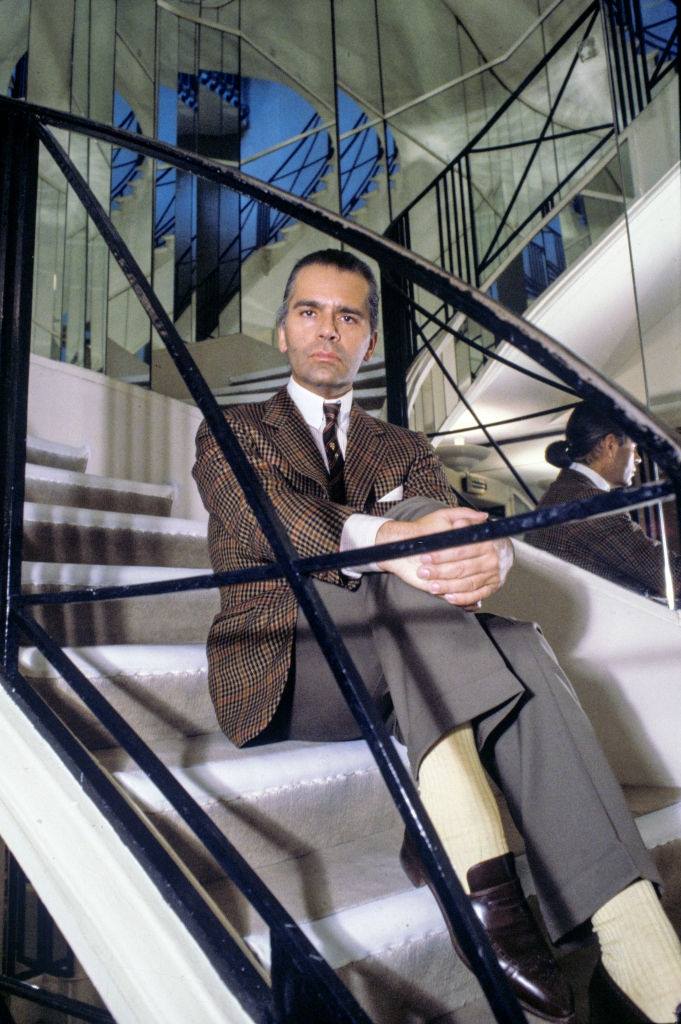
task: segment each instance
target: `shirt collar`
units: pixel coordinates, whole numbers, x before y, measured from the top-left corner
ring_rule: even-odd
[[[610,491],[612,486],[598,473],[590,467],[579,462],[572,462],[569,468],[585,476],[599,489],[603,491]]]
[[[323,405],[326,400],[322,397],[302,386],[290,376],[287,386],[287,392],[303,417],[308,426],[316,430],[323,429],[325,422]],[[348,431],[350,412],[353,398],[353,388],[334,401],[340,401],[340,409],[338,421],[338,427],[346,433]]]

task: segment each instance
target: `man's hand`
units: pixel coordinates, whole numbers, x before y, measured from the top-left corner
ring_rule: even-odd
[[[439,550],[378,563],[380,570],[394,574],[411,586],[440,597],[449,603],[467,610],[476,610],[481,601],[495,593],[503,584],[513,561],[513,549],[507,538]],[[381,526],[376,536],[376,544],[408,539],[447,530],[458,529],[483,523],[488,517],[486,513],[463,507],[440,509],[412,521],[391,520]]]

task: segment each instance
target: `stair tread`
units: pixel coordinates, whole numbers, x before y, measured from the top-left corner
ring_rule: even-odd
[[[220,405],[241,404],[264,401],[270,398],[275,392],[275,387],[247,393],[237,389],[219,389],[214,392],[214,396]],[[360,403],[369,399],[385,399],[385,387],[373,388],[365,388],[361,387],[354,390],[355,399]]]
[[[92,646],[64,647],[63,652],[92,680],[126,675],[147,676],[151,679],[161,674],[185,674],[191,672],[207,672],[206,648],[204,643],[188,644],[112,644]],[[22,672],[30,677],[58,677],[59,673],[35,647],[20,648],[20,664]]]
[[[244,381],[239,378],[232,378],[228,384],[212,389],[215,396],[230,394],[247,394],[263,392],[287,384],[291,371],[287,368],[282,371],[280,376],[274,376],[266,378],[260,377],[251,381]],[[385,372],[382,367],[370,369],[359,375],[354,384],[354,390],[364,390],[365,382],[377,380],[385,381]]]
[[[398,856],[402,833],[401,825],[382,832],[258,868],[261,878],[282,902],[335,969],[370,956],[379,956],[397,947],[447,932],[434,898],[427,887],[413,888],[401,869]],[[267,929],[251,916],[247,941],[262,962],[269,965],[269,935]],[[668,817],[672,809],[675,814],[675,832],[659,842],[654,839],[647,843],[650,850],[681,838],[681,800],[672,807],[653,812],[650,816]],[[221,879],[207,884],[206,888],[218,904],[234,900],[233,886],[227,880]],[[515,859],[525,893],[534,894],[534,887],[525,855],[520,853]]]
[[[202,537],[207,537],[207,525],[204,521],[165,516],[158,516],[135,513],[129,513],[55,505],[45,505],[26,501],[24,508],[24,522],[62,524],[103,529],[128,530],[135,532]]]
[[[83,488],[107,490],[122,492],[130,492],[170,500],[174,499],[175,491],[174,485],[162,484],[156,484],[119,478],[106,477],[58,467],[26,463],[26,479],[54,482]]]
[[[230,377],[230,383],[233,385],[246,384],[252,382],[265,381],[281,378],[287,379],[290,374],[290,368],[287,363],[277,367],[273,367],[267,370],[259,370]],[[385,368],[385,360],[381,357],[374,357],[361,366],[359,373],[360,379],[368,373],[381,368]]]
[[[27,453],[27,460],[33,464],[62,465],[67,464],[80,470],[84,470],[90,455],[90,449],[88,445],[75,446],[51,441],[35,435],[28,434],[26,439]]]
[[[299,741],[287,741],[263,747],[236,748],[221,734],[180,738],[176,743],[167,743],[158,750],[174,775],[195,795],[217,798],[238,799],[267,791],[272,792],[325,783],[356,775],[378,774],[378,770],[364,740],[349,741],[330,744]],[[102,759],[107,769],[115,773],[120,783],[150,811],[163,809],[165,803],[149,780],[122,750],[107,750]],[[407,751],[401,748],[405,761]]]
[[[212,571],[204,567],[178,567],[135,565],[122,565],[33,561],[23,561],[22,566],[22,587],[57,586],[67,588],[79,587],[132,585],[202,575],[209,575]]]

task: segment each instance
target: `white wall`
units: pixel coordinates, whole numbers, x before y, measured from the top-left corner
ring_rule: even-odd
[[[91,450],[87,472],[154,483],[170,483],[176,487],[173,515],[203,520],[207,518],[191,476],[191,469],[194,459],[194,438],[202,417],[198,409],[192,405],[112,379],[98,373],[33,355],[31,359],[28,418],[28,432],[55,442],[77,445],[87,443]]]

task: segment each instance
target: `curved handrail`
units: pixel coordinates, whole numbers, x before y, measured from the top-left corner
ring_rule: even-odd
[[[45,125],[49,124],[108,141],[123,140],[131,148],[263,201],[380,260],[386,273],[400,276],[461,308],[571,384],[578,393],[592,396],[653,453],[677,483],[681,483],[681,446],[647,410],[543,332],[505,310],[483,294],[398,245],[313,204],[212,161],[72,115],[9,100],[12,121],[19,116],[48,149],[97,226],[169,350],[192,395],[196,397],[210,427],[258,519],[286,579],[293,590],[370,747],[410,834],[421,843],[423,861],[463,948],[477,968],[483,989],[505,1022],[521,1020],[469,904],[446,859],[406,771],[392,749],[388,736],[338,633],[308,575],[323,564],[338,566],[346,559],[357,563],[357,552],[324,556],[304,561],[300,560],[220,409],[201,378],[195,364],[164,309],[119,234],[77,170]],[[601,513],[629,504],[657,500],[671,493],[672,484],[658,484],[619,494],[608,494],[583,505],[536,513],[471,530],[453,531],[371,551],[381,557],[397,557],[412,550],[430,550],[550,524],[562,513],[579,518],[586,511]],[[28,618],[17,610],[19,594],[12,594],[11,620],[27,628]],[[50,641],[31,630],[47,652]],[[8,108],[0,103],[0,113],[8,113]]]

